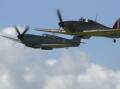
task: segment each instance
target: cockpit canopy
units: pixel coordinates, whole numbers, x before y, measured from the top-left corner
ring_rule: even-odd
[[[82,17],[78,20],[81,22],[87,22],[85,23],[90,22],[96,22],[96,21],[89,19],[87,19],[83,17]]]
[[[46,34],[42,34],[43,37],[47,37],[51,35]]]
[[[46,34],[42,34],[43,37],[50,37],[51,38],[52,37],[56,37],[54,35]]]
[[[83,17],[82,17],[78,20],[81,22],[88,22],[88,19],[87,19]]]

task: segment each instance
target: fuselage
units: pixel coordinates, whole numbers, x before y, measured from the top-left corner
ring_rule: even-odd
[[[29,34],[25,34],[23,38],[22,40],[21,38],[21,42],[27,46],[29,47],[36,48],[48,49],[57,48],[72,47],[79,46],[80,42],[75,41],[71,39],[67,39],[60,37],[52,35],[43,35],[41,36]]]
[[[76,21],[64,21],[61,23],[65,25],[63,25],[64,27],[63,28],[66,32],[67,34],[80,36],[82,39],[88,39],[92,36],[96,36],[100,37],[103,36],[101,37],[116,38],[120,38],[120,29],[116,29],[109,27],[106,26],[95,21],[88,19],[89,20],[82,19],[84,20]]]
[[[112,29],[112,28],[105,26],[95,21],[87,19],[89,20],[85,21],[65,21],[61,23],[64,23],[64,27],[63,27],[66,31],[71,32],[79,32],[92,30],[101,29],[101,30],[108,29]]]

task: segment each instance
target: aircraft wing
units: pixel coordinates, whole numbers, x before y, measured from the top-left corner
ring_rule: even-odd
[[[45,32],[57,33],[64,34],[68,34],[65,30],[61,29],[44,29],[38,28],[33,30]]]
[[[18,39],[16,39],[12,37],[1,35],[0,36],[11,40],[16,42],[20,43],[22,42]]]
[[[78,32],[66,32],[65,30],[53,29],[34,29],[37,31],[49,32],[54,33],[64,34],[71,35],[75,35],[79,36],[88,37],[88,38],[92,36],[106,37],[113,37],[113,35],[120,34],[120,29],[98,29],[90,30],[86,30]]]

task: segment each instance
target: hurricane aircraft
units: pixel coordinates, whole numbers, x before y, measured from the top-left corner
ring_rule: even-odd
[[[0,35],[1,36],[8,39],[13,40],[13,41],[21,43],[28,47],[35,48],[40,48],[44,50],[52,50],[54,48],[64,48],[73,47],[77,47],[81,44],[79,43],[82,43],[80,39],[80,37],[76,36],[75,35],[72,39],[68,39],[61,37],[57,36],[48,34],[36,35],[30,34],[26,34],[26,33],[29,29],[29,27],[26,27],[24,31],[22,32],[24,33],[20,33],[19,29],[15,26],[15,31],[16,31],[18,35],[17,34],[17,38],[9,37],[11,36]]]
[[[57,15],[59,19],[59,23],[58,24],[60,28],[56,29],[44,29],[38,28],[34,30],[48,32],[56,33],[65,34],[71,35],[78,36],[82,39],[88,39],[93,36],[101,37],[105,37],[112,38],[114,43],[116,43],[116,39],[119,38],[120,38],[120,18],[117,19],[113,26],[113,27],[106,26],[96,21],[89,19],[83,18],[83,16],[80,20],[76,21],[63,21],[63,19],[60,11],[58,8],[57,13]]]

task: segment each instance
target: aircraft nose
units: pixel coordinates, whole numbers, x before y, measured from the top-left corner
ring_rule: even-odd
[[[60,22],[58,25],[61,27],[64,27],[64,22]]]
[[[17,39],[23,39],[23,36],[21,35],[16,36],[19,38]]]

